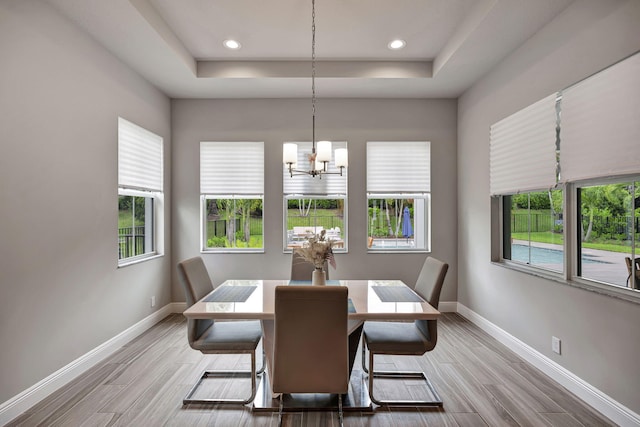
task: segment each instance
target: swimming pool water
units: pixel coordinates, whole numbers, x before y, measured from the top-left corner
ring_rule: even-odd
[[[564,251],[555,249],[537,247],[533,246],[530,248],[528,246],[519,244],[512,244],[511,260],[533,264],[563,264]],[[584,263],[596,263],[601,262],[589,258],[588,256],[583,256],[582,261]],[[530,250],[531,260],[529,260],[529,250]]]

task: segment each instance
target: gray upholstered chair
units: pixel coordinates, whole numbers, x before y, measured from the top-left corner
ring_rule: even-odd
[[[349,374],[347,319],[348,313],[348,288],[340,286],[277,286],[275,293],[275,322],[272,389],[274,393],[280,393],[279,425],[281,425],[284,406],[284,394],[299,393],[321,393],[338,394],[339,425],[343,426],[342,395],[348,392]]]
[[[442,406],[442,401],[434,387],[423,372],[390,371],[376,371],[374,367],[374,355],[407,355],[420,356],[435,348],[437,340],[437,320],[417,320],[411,323],[403,322],[383,322],[369,321],[365,322],[363,331],[362,364],[369,377],[369,392],[371,401],[378,405],[397,406]],[[432,400],[383,400],[374,398],[374,377],[401,378],[419,378],[425,381],[433,396]],[[417,293],[434,307],[438,307],[441,289],[448,269],[448,264],[428,256],[423,266],[414,289]],[[366,347],[369,351],[369,370],[366,366]]]
[[[294,250],[292,253],[291,266],[291,275],[290,280],[303,281],[310,281],[312,278],[312,274],[315,268],[313,264],[307,261]],[[329,280],[329,271],[327,262],[325,260],[324,268],[326,279]]]
[[[264,369],[264,357],[261,370],[256,373],[256,362],[255,352],[262,335],[262,329],[259,321],[242,321],[216,322],[212,319],[188,319],[188,340],[191,347],[205,354],[251,354],[251,371],[219,371],[205,370],[183,400],[183,404],[196,403],[224,403],[245,404],[253,401],[256,393],[256,378]],[[178,263],[178,275],[184,288],[187,306],[189,307],[212,291],[214,288],[203,261],[201,257],[196,257]],[[251,394],[247,399],[212,398],[203,398],[197,399],[191,398],[204,379],[211,377],[224,377],[228,376],[232,377],[243,376],[251,376]]]

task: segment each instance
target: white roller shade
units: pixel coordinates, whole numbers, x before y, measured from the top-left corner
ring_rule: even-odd
[[[223,195],[260,195],[264,193],[264,142],[200,142],[200,188],[201,194]]]
[[[308,175],[290,176],[287,165],[283,163],[283,194],[327,195],[346,195],[347,191],[347,172],[348,168],[344,168],[342,176],[338,174],[334,175],[327,175],[312,177]],[[302,170],[310,170],[310,165],[308,158],[312,150],[312,142],[294,142],[298,145],[297,156],[297,169]],[[344,141],[332,142],[332,159],[328,166],[329,171],[339,172],[339,169],[335,167],[335,150],[341,148],[347,148],[347,143]]]
[[[371,142],[367,143],[367,193],[377,193],[430,192],[430,142],[422,141],[401,141],[389,142],[379,141]]]
[[[640,53],[631,57],[563,91],[561,105],[562,109],[560,139],[561,143],[561,178],[563,182],[640,172]]]
[[[490,132],[490,195],[500,195],[511,194],[519,192],[552,188],[557,184],[556,136],[557,119],[556,110],[556,101],[557,95],[555,93],[492,125]]]
[[[129,188],[156,191],[163,191],[163,138],[137,125],[122,118],[118,118],[118,185],[123,188]]]

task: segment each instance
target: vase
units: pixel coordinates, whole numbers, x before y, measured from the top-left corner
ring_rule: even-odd
[[[312,285],[316,285],[321,286],[326,284],[326,278],[325,271],[321,269],[315,268],[312,274]]]

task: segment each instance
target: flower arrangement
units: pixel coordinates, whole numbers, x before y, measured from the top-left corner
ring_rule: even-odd
[[[332,249],[334,241],[325,237],[326,230],[322,230],[319,235],[315,234],[311,235],[303,245],[303,247],[294,249],[296,253],[300,255],[304,260],[313,264],[316,269],[322,269],[326,260],[335,270],[336,264]]]

